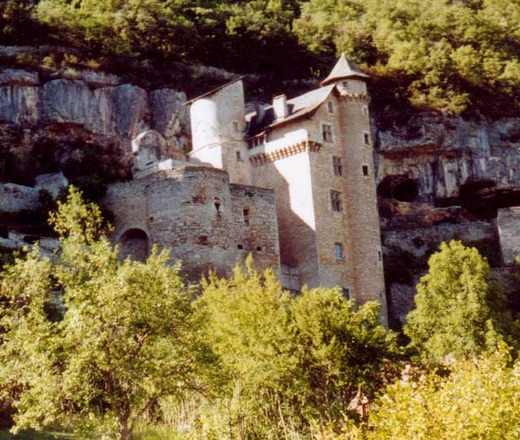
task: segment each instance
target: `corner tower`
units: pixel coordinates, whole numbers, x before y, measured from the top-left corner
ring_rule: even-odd
[[[329,75],[320,85],[324,87],[334,84],[337,90],[339,107],[338,122],[338,140],[341,146],[343,171],[343,193],[346,201],[344,225],[346,236],[346,246],[356,300],[361,303],[371,300],[376,300],[382,303],[382,311],[386,310],[386,302],[377,198],[374,168],[374,155],[370,124],[369,99],[366,82],[369,77],[350,62],[342,55]]]

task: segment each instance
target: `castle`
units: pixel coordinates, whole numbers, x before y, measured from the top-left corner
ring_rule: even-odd
[[[197,277],[211,269],[227,275],[234,265],[251,253],[259,270],[270,266],[279,274],[283,285],[292,290],[299,290],[304,286],[341,287],[345,295],[361,303],[371,300],[378,300],[386,317],[385,290],[373,158],[366,75],[342,56],[319,88],[291,99],[282,94],[274,98],[272,103],[246,115],[242,80],[238,79],[189,101],[192,135],[192,149],[187,158],[171,152],[155,138],[152,130],[144,134],[134,142],[134,180],[110,185],[104,204],[119,214],[115,220],[115,236],[124,253],[139,258],[145,258],[152,243],[171,249],[172,257],[182,260],[183,270],[188,276]]]

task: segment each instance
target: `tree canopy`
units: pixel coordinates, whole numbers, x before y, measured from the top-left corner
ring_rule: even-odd
[[[6,0],[0,6],[0,38],[9,44],[31,42],[66,44],[82,49],[91,57],[122,57],[152,60],[158,69],[165,60],[203,63],[243,73],[259,73],[288,78],[324,76],[341,51],[371,74],[375,102],[382,108],[404,103],[420,107],[456,112],[472,111],[491,115],[512,114],[519,110],[513,98],[520,93],[520,5],[514,0],[474,0],[454,1],[422,0],[392,0],[383,2],[375,0],[153,0]]]
[[[172,395],[188,387],[202,387],[201,374],[196,374],[201,359],[206,356],[204,343],[198,339],[198,321],[194,312],[190,296],[178,274],[178,268],[169,264],[169,254],[153,252],[145,263],[127,260],[120,263],[118,252],[100,232],[101,221],[98,207],[82,202],[79,192],[73,189],[53,217],[56,230],[61,233],[61,252],[54,261],[41,257],[37,246],[24,258],[20,258],[3,273],[0,286],[0,323],[2,330],[0,381],[4,390],[15,390],[15,430],[31,428],[39,429],[56,424],[78,430],[101,429],[106,435],[129,440],[136,423],[161,396]]]
[[[424,355],[441,362],[446,356],[476,356],[496,343],[498,339],[509,337],[514,328],[511,317],[507,310],[505,299],[501,286],[491,280],[489,263],[473,248],[466,247],[459,241],[452,240],[449,244],[442,243],[439,251],[431,256],[429,262],[429,271],[421,280],[417,287],[417,293],[415,297],[416,309],[409,313],[404,331],[411,339],[412,345],[420,349]]]

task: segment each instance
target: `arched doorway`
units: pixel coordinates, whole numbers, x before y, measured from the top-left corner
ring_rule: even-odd
[[[134,228],[126,231],[122,234],[119,241],[120,245],[120,256],[122,260],[124,260],[129,257],[133,260],[143,262],[147,259],[149,252],[149,240],[147,234],[143,230]]]

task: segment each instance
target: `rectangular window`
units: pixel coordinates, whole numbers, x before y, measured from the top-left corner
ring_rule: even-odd
[[[249,209],[243,209],[243,220],[245,224],[249,225],[250,221],[250,214]]]
[[[363,114],[364,116],[368,116],[369,112],[368,111],[368,107],[364,106],[363,109]]]
[[[363,164],[362,169],[363,176],[368,176],[369,174],[369,169],[368,165],[364,165]]]
[[[322,137],[323,141],[329,142],[333,142],[333,138],[332,125],[324,123],[322,125]]]
[[[333,156],[333,169],[334,175],[341,176],[343,175],[343,161],[342,157],[337,156]]]
[[[339,212],[343,211],[343,209],[342,196],[340,192],[335,191],[331,191],[330,193],[331,207],[332,211]]]
[[[233,122],[233,129],[236,133],[237,132],[239,131],[239,127],[238,122],[234,121]]]
[[[242,160],[241,157],[241,152],[239,151],[234,152],[236,153],[236,159],[237,161],[241,161]]]
[[[364,142],[366,145],[370,145],[371,144],[370,139],[370,134],[368,133],[364,133]]]
[[[350,293],[349,288],[347,288],[343,287],[342,289],[342,293],[343,295],[346,299],[350,299]]]
[[[335,255],[336,261],[343,261],[344,259],[343,244],[341,243],[335,243],[334,246],[335,251]]]
[[[327,101],[327,109],[329,113],[334,113],[334,107],[333,102],[329,101]]]

